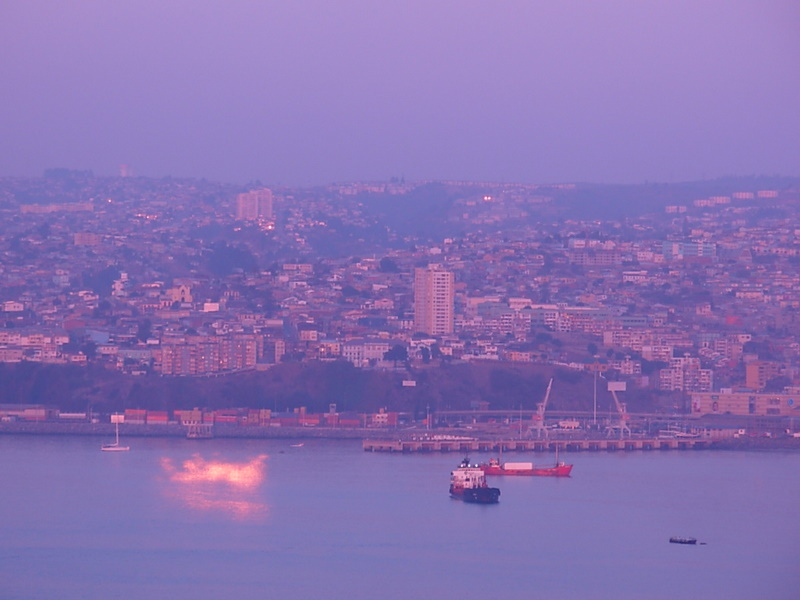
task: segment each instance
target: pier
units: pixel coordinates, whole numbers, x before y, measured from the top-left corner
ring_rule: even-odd
[[[706,449],[712,447],[713,441],[709,439],[697,438],[664,439],[654,438],[627,438],[621,439],[542,440],[469,440],[461,439],[363,440],[364,451],[405,453],[422,452],[497,452],[504,451],[538,452],[563,451],[572,452],[591,451],[675,450]]]

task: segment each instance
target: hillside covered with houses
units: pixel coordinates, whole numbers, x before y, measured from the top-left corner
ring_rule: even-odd
[[[566,410],[587,410],[599,376],[604,402],[606,381],[624,381],[631,410],[793,416],[800,383],[800,346],[797,341],[800,300],[800,188],[796,180],[751,178],[673,185],[604,186],[391,181],[293,189],[230,185],[206,181],[125,177],[97,178],[90,173],[55,170],[40,178],[0,178],[0,212],[6,227],[0,243],[0,376],[4,403],[47,403],[78,412],[91,404],[108,410],[248,407],[280,411],[301,408],[324,412],[331,403],[344,410],[377,411],[384,408],[419,416],[423,411],[486,402],[495,407],[536,407],[551,376],[560,383],[552,401]],[[420,331],[415,315],[415,271],[432,265],[452,275],[452,326],[443,333]]]

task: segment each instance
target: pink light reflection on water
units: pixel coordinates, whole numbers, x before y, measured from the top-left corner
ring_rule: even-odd
[[[180,467],[176,467],[170,458],[161,458],[160,463],[170,482],[175,484],[168,491],[168,495],[176,498],[191,510],[220,512],[238,520],[256,519],[264,516],[269,508],[257,497],[257,491],[265,479],[265,467],[266,455],[259,455],[248,461],[239,463],[219,460],[206,460],[196,453],[192,458],[184,461]]]

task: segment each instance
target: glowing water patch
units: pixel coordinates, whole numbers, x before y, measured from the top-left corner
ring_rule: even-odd
[[[178,469],[169,458],[161,458],[161,466],[171,481],[178,485],[169,491],[189,508],[204,511],[218,511],[226,513],[236,518],[250,518],[263,515],[268,507],[256,497],[255,493],[264,480],[266,455],[260,455],[246,462],[233,462],[218,460],[207,460],[198,454],[183,462]]]

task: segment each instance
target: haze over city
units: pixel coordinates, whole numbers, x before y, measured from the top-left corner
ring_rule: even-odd
[[[796,0],[432,0],[57,0],[5,0],[0,13],[0,598],[146,598],[150,600],[549,598],[562,600],[793,599],[799,596],[800,415],[800,3]]]
[[[0,175],[37,176],[50,167],[92,170],[96,175],[116,175],[120,164],[128,164],[136,175],[206,178],[231,182],[297,185],[390,178],[540,182],[585,181],[601,183],[672,182],[736,175],[798,175],[800,156],[797,99],[800,95],[800,7],[791,1],[636,2],[408,1],[395,3],[298,1],[288,2],[149,2],[124,0],[107,3],[73,0],[62,2],[12,2],[0,7],[0,131],[3,141]]]

